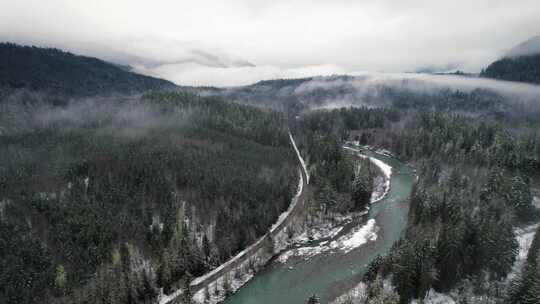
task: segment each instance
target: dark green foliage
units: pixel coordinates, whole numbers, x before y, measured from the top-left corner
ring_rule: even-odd
[[[395,114],[390,110],[362,109],[343,109],[311,113],[302,118],[308,125],[315,141],[327,133],[333,134],[334,138],[359,140],[363,144],[379,147],[395,152],[398,157],[415,163],[420,176],[410,198],[409,225],[405,235],[393,248],[387,257],[375,260],[370,266],[365,276],[366,281],[371,282],[379,275],[390,276],[400,296],[401,303],[407,303],[413,298],[423,298],[431,287],[438,291],[449,291],[470,278],[478,278],[477,282],[503,280],[511,269],[516,257],[517,245],[513,231],[515,220],[528,221],[538,218],[538,212],[533,209],[527,174],[536,174],[540,168],[540,139],[537,134],[526,129],[509,131],[500,124],[442,112],[406,112]],[[363,123],[353,127],[347,121],[361,120]]]
[[[403,79],[402,84],[369,83],[370,76],[363,77],[341,76],[330,76],[317,79],[279,80],[264,81],[251,85],[242,87],[222,89],[212,88],[190,88],[195,92],[199,92],[206,95],[221,96],[233,101],[280,109],[287,112],[292,121],[299,113],[304,113],[308,110],[329,107],[342,104],[350,104],[358,108],[367,106],[372,107],[385,107],[397,114],[396,109],[403,110],[429,110],[462,112],[509,118],[517,114],[512,112],[519,112],[521,116],[532,117],[530,103],[527,108],[519,109],[513,106],[519,101],[514,98],[508,98],[488,89],[479,88],[471,90],[448,88],[435,88],[430,91],[431,83],[420,79]],[[367,120],[359,119],[347,119],[347,124],[366,124]],[[341,108],[332,112],[344,112]],[[427,89],[417,89],[423,86]],[[538,107],[533,112],[538,113]],[[351,110],[344,111],[353,114]]]
[[[374,124],[380,126],[384,125],[385,110],[373,110],[365,108],[359,109],[350,108],[328,112],[320,111],[311,112],[296,120],[295,125],[298,143],[302,151],[306,154],[308,161],[312,165],[310,169],[312,183],[317,184],[317,201],[323,206],[325,211],[335,211],[339,212],[360,211],[369,203],[373,189],[373,179],[376,173],[370,169],[370,161],[362,161],[359,165],[355,164],[356,158],[343,151],[343,141],[348,135],[347,128],[355,128]],[[354,118],[358,115],[366,119],[359,123]],[[342,115],[350,117],[349,121],[345,122],[340,119]],[[396,113],[389,113],[390,117]]]
[[[475,89],[469,92],[458,90],[444,89],[433,92],[419,92],[411,90],[399,89],[389,87],[384,90],[384,98],[392,101],[392,106],[399,109],[423,110],[438,111],[457,111],[471,113],[497,112],[509,109],[508,101],[501,96],[491,91],[484,89]]]
[[[190,282],[191,284],[192,276],[188,273],[186,273],[183,278],[184,282],[182,297],[183,301],[181,302],[184,304],[189,304],[193,303],[193,298],[192,300],[193,295],[191,289]]]
[[[442,113],[424,112],[417,114],[412,114],[406,125],[399,130],[383,131],[374,136],[369,137],[368,143],[382,146],[396,153],[402,158],[411,160],[436,158],[451,164],[462,163],[480,166],[497,166],[529,173],[538,172],[540,168],[540,137],[532,131],[525,130],[517,135],[512,135],[500,125],[482,121],[478,122],[462,116]]]
[[[448,291],[461,281],[469,277],[476,276],[481,277],[487,274],[489,278],[497,280],[503,279],[511,269],[517,253],[517,243],[514,237],[511,218],[514,208],[504,202],[506,192],[501,188],[495,188],[490,184],[494,181],[481,174],[473,177],[478,181],[485,181],[485,185],[480,188],[466,179],[464,175],[458,174],[457,168],[447,178],[437,175],[434,182],[421,177],[421,183],[415,187],[411,200],[410,220],[408,231],[402,240],[395,245],[390,254],[378,267],[382,273],[391,274],[402,303],[406,303],[413,298],[423,298],[431,287],[441,291]],[[511,183],[511,179],[503,178],[502,183]]]
[[[486,77],[505,80],[536,83],[540,83],[540,54],[535,54],[537,55],[514,57],[515,58],[504,58],[491,63],[481,74],[481,76]]]
[[[95,58],[78,56],[55,49],[49,49],[23,46],[7,43],[0,43],[0,87],[14,88],[18,89],[23,88],[35,91],[43,91],[56,94],[81,96],[141,93],[150,90],[174,89],[176,86],[172,83],[164,80],[132,73],[124,70],[117,66]]]
[[[379,272],[380,271],[384,273],[384,272],[381,268],[383,265],[384,260],[382,256],[381,255],[377,255],[377,257],[371,261],[367,268],[367,269],[363,277],[363,281],[367,283],[372,282],[376,279]]]
[[[144,301],[155,295],[154,278],[129,271],[130,250],[125,245],[126,241],[142,251],[155,265],[159,285],[169,292],[175,283],[188,272],[198,276],[214,265],[222,262],[264,234],[268,228],[288,206],[297,183],[296,159],[290,145],[283,115],[278,113],[184,94],[152,94],[140,99],[108,99],[106,104],[95,101],[75,101],[57,106],[44,103],[10,103],[2,114],[14,121],[18,128],[6,128],[0,139],[0,187],[3,199],[12,200],[6,210],[11,222],[23,224],[28,216],[35,227],[34,233],[50,248],[51,256],[44,259],[49,263],[54,259],[64,265],[67,276],[67,293],[85,286],[98,285],[100,301]],[[209,225],[216,225],[213,240],[199,244],[193,236]],[[109,265],[117,250],[121,258],[117,265]],[[54,278],[42,275],[43,280],[52,287]],[[122,286],[120,293],[107,283]]]
[[[0,218],[0,298],[2,303],[36,303],[41,302],[49,287],[54,278],[54,268],[51,262],[51,255],[41,243],[40,241],[33,237],[28,229],[3,222]]]
[[[334,210],[337,208],[339,201],[339,196],[334,187],[331,183],[327,182],[324,182],[320,187],[318,194],[317,200],[323,206],[325,211],[327,212],[330,210]]]
[[[393,283],[400,297],[400,303],[408,303],[411,298],[423,298],[429,289],[437,279],[437,270],[435,266],[436,260],[436,248],[432,241],[426,239],[418,242],[412,242],[408,240],[402,240],[395,244],[391,255],[386,263],[390,263],[389,265],[392,275]]]
[[[373,190],[373,174],[371,171],[371,163],[367,158],[361,162],[360,167],[353,181],[351,194],[355,210],[362,210],[365,206],[369,204]]]

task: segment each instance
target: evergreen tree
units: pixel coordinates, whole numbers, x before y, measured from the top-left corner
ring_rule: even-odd
[[[157,292],[153,285],[149,276],[146,270],[145,269],[142,273],[142,286],[139,288],[138,293],[138,298],[141,300],[145,303],[153,299],[157,296]]]
[[[530,192],[529,185],[522,176],[518,174],[512,178],[511,183],[510,191],[508,200],[515,210],[518,217],[522,219],[531,219],[531,216],[535,213],[532,204],[532,196]]]
[[[356,174],[352,184],[352,192],[351,196],[353,201],[355,210],[359,210],[363,209],[366,205],[370,203],[371,196],[373,191],[373,178],[371,172],[370,165],[370,161],[367,159],[361,162],[359,169]]]
[[[163,286],[164,293],[166,294],[170,293],[171,289],[172,281],[172,277],[170,265],[170,259],[169,254],[165,251],[161,259],[161,264],[158,270],[158,283],[162,288]]]
[[[205,260],[207,263],[210,257],[211,250],[211,246],[208,238],[206,234],[206,232],[203,236],[202,244],[204,256],[205,258]]]
[[[332,184],[327,181],[322,184],[321,190],[319,192],[319,201],[322,205],[324,207],[325,213],[326,213],[333,208],[337,206],[338,199],[338,195],[335,189],[332,185]]]
[[[192,277],[190,273],[189,272],[186,272],[185,276],[184,274],[184,283],[182,296],[183,302],[185,304],[192,304],[193,302],[193,295],[191,289],[191,285]]]

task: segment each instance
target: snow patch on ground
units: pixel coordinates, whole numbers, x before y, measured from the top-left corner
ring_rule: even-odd
[[[385,186],[382,188],[376,186],[372,194],[371,203],[375,203],[383,199],[387,194],[390,190],[390,183],[392,172],[392,167],[384,162],[378,159],[361,154],[360,150],[345,146],[343,148],[350,151],[355,152],[357,156],[363,158],[367,158],[376,166],[380,169],[384,176],[384,183],[382,183]],[[380,181],[375,184],[377,185],[381,184]]]
[[[278,257],[277,261],[281,263],[285,263],[292,257],[302,257],[305,261],[319,254],[339,250],[346,253],[357,248],[370,241],[375,241],[377,238],[377,233],[379,229],[374,219],[370,219],[366,224],[331,242],[323,242],[316,246],[305,246],[310,241],[317,241],[328,238],[329,239],[335,238],[341,231],[344,225],[352,220],[353,215],[351,214],[338,219],[337,216],[333,216],[334,222],[323,221],[322,223],[318,223],[312,228],[291,240],[290,244],[298,246],[283,253]],[[390,189],[390,180],[392,172],[392,167],[382,161],[375,158],[369,157],[370,161],[382,171],[384,177],[380,177],[375,180],[375,188],[371,198],[371,203],[378,202],[386,196]],[[356,152],[359,157],[368,158],[356,149],[344,146],[345,149]],[[368,206],[365,211],[354,215],[355,216],[363,216],[368,214],[369,208]],[[337,226],[335,222],[340,222]]]
[[[324,223],[319,225],[304,232],[291,240],[290,239],[290,244],[294,244],[299,245],[307,243],[310,241],[317,241],[326,238],[332,238],[338,235],[344,227],[342,226],[334,226],[330,223]]]
[[[375,241],[377,238],[377,232],[380,230],[376,223],[375,219],[369,219],[366,224],[358,229],[354,230],[351,234],[348,234],[330,243],[329,245],[332,249],[336,248],[346,253],[350,252],[352,250],[361,246],[369,241]]]
[[[430,289],[425,299],[420,302],[421,301],[414,299],[416,300],[411,301],[411,304],[417,304],[421,303],[426,304],[455,304],[456,302],[453,298],[446,294],[436,292],[435,290],[431,289]]]
[[[532,202],[533,206],[537,207],[536,208],[540,209],[540,198],[539,198],[535,196],[534,198],[533,196],[533,200]]]
[[[364,302],[367,297],[367,285],[363,282],[361,282],[351,289],[351,290],[335,299],[331,304],[357,303],[364,303]]]
[[[369,157],[370,161],[378,167],[379,167],[387,179],[389,180],[391,176],[392,172],[392,167],[389,165],[378,159],[371,157]]]
[[[385,196],[388,191],[389,187],[389,183],[385,178],[381,176],[377,176],[374,181],[374,186],[370,201],[370,203],[374,203],[380,200]]]
[[[316,246],[297,247],[282,253],[278,258],[279,263],[285,263],[292,257],[302,257],[305,261],[321,253],[332,253],[340,251],[340,252],[347,253],[365,244],[370,241],[375,241],[377,238],[377,233],[380,229],[376,224],[375,219],[370,219],[366,224],[353,230],[349,233],[340,237],[336,240],[329,242],[328,241],[322,242]]]
[[[365,303],[368,296],[367,286],[364,282],[360,282],[360,283],[346,293],[335,299],[331,304],[359,303]],[[432,289],[430,289],[425,299],[420,302],[419,300],[415,299],[411,301],[411,304],[417,304],[421,303],[426,304],[456,304],[456,302],[453,298],[448,295],[437,292]],[[383,294],[389,295],[391,294],[395,294],[395,290],[390,280],[386,279],[383,282]]]
[[[539,224],[535,224],[522,228],[518,228],[514,229],[514,233],[519,245],[519,249],[517,257],[511,270],[506,279],[508,281],[514,278],[518,274],[520,273],[527,257],[530,248],[537,228],[538,228]]]
[[[518,259],[526,259],[528,252],[530,248],[537,228],[538,228],[538,224],[534,225],[532,225],[523,229],[516,229],[515,234],[516,234],[516,238],[519,244],[519,250]]]
[[[308,260],[313,257],[324,252],[324,251],[328,250],[328,248],[324,246],[317,246],[313,247],[301,247],[292,249],[287,251],[279,256],[277,260],[281,263],[285,263],[292,257],[301,257],[305,260]]]
[[[195,303],[200,303],[215,304],[224,301],[226,297],[226,293],[222,289],[225,284],[225,278],[222,277],[214,282],[208,285],[208,292],[204,289],[200,290],[194,294],[193,299]],[[254,272],[250,272],[234,278],[229,278],[230,292],[236,291],[254,277]]]
[[[330,303],[332,304],[367,303],[368,294],[368,286],[364,282],[360,282],[354,287],[346,293],[340,296]],[[389,296],[390,295],[396,295],[395,289],[392,284],[390,280],[384,279],[382,282],[383,287],[382,290],[382,294]],[[374,302],[372,301],[368,303],[380,303],[378,302]]]

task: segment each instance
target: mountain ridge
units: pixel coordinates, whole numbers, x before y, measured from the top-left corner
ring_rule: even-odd
[[[536,36],[521,43],[509,51],[503,58],[499,59],[488,65],[486,69],[481,72],[479,76],[483,77],[511,81],[525,82],[529,83],[538,84],[540,83],[540,36]]]
[[[55,94],[71,96],[85,96],[127,94],[134,94],[152,90],[173,90],[178,87],[170,81],[130,72],[114,63],[110,63],[94,57],[81,56],[55,48],[44,48],[32,46],[24,46],[3,41],[0,45],[0,87],[15,89],[28,89],[34,91],[42,91]]]

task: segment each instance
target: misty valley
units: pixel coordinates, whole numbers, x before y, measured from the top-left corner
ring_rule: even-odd
[[[275,61],[262,56],[261,45],[278,53],[279,46],[256,39],[237,46],[239,53],[250,47],[261,52],[261,57],[243,57],[213,50],[210,45],[187,39],[193,28],[185,27],[185,43],[150,38],[129,40],[100,39],[100,44],[69,39],[57,44],[53,34],[34,41],[23,39],[24,26],[11,34],[0,30],[0,296],[0,304],[186,304],[293,304],[297,303],[362,304],[540,304],[540,36],[512,45],[506,36],[495,39],[505,51],[496,56],[483,56],[479,67],[477,54],[469,50],[459,61],[446,52],[425,62],[411,52],[411,60],[420,64],[386,68],[389,60],[371,72],[337,68],[316,56],[333,51],[328,45],[300,60],[294,52]],[[243,4],[239,20],[249,17],[254,30],[267,31],[267,10],[277,14],[273,5]],[[302,20],[344,8],[359,9],[347,1],[322,7],[318,2],[298,16]],[[247,35],[244,21],[238,21],[238,28],[227,25],[210,33]],[[419,8],[392,5],[383,9],[417,17]],[[336,42],[320,30],[321,42],[357,50],[353,42]],[[290,37],[291,49],[299,40],[311,47],[312,35]],[[194,3],[191,11],[181,16],[203,16]],[[238,9],[234,4],[222,8],[224,16]],[[57,2],[66,13],[79,7]],[[530,19],[521,5],[514,4],[526,21]],[[93,17],[81,18],[81,32]],[[139,3],[125,10],[136,15]],[[417,43],[414,36],[403,47]],[[469,56],[475,69],[464,63]],[[380,62],[375,51],[371,63]],[[538,4],[526,4],[534,12]],[[105,19],[90,24],[108,24]],[[282,62],[277,68],[267,62]],[[369,60],[359,62],[371,68]]]

